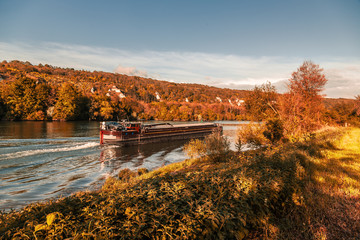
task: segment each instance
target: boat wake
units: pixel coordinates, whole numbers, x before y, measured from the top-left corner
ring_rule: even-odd
[[[40,149],[23,151],[10,153],[0,155],[0,160],[3,159],[10,159],[24,157],[35,155],[45,154],[49,153],[60,152],[66,152],[79,150],[83,149],[92,148],[100,145],[99,144],[98,142],[88,142],[84,144],[79,144],[66,147],[54,148],[46,149],[48,148]]]

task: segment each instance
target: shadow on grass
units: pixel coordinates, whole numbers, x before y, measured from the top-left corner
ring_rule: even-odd
[[[298,238],[307,239],[360,239],[360,153],[352,152],[345,149],[340,149],[332,142],[317,141],[302,143],[300,147],[294,149],[293,159],[299,159],[301,165],[306,171],[306,177],[301,180],[296,176],[297,180],[301,187],[299,189],[304,200],[302,204],[298,204],[294,201],[295,205],[293,210],[288,212],[292,212],[292,216],[283,215],[278,218],[274,218],[274,224],[278,226],[281,233],[275,238],[288,239],[294,239]],[[303,234],[297,236],[293,233],[301,233]]]

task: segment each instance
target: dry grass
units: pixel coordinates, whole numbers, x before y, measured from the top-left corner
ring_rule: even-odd
[[[309,195],[309,208],[310,214],[314,216],[311,220],[316,239],[360,239],[360,129],[348,129],[346,134],[334,141],[333,145],[329,145],[321,151],[322,158],[315,158],[311,160],[312,180],[308,185]]]
[[[323,152],[324,157],[320,163],[318,160],[314,179],[316,183],[321,185],[324,192],[332,196],[338,196],[352,198],[356,198],[360,197],[360,129],[353,129],[333,144],[337,147],[333,149],[328,149]]]

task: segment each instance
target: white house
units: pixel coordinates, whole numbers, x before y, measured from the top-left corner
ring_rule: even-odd
[[[107,91],[111,92],[115,92],[118,96],[120,99],[125,98],[126,97],[124,93],[122,93],[120,89],[119,89],[115,86],[112,87],[112,88]]]
[[[236,102],[238,106],[241,106],[245,101],[241,99],[236,99]]]
[[[157,100],[161,100],[160,96],[158,92],[154,93],[156,94],[156,98]]]

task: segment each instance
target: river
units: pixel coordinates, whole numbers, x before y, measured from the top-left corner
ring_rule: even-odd
[[[182,150],[183,145],[188,141],[172,141],[164,143],[156,143],[127,147],[122,147],[113,145],[99,146],[99,122],[38,122],[32,121],[12,122],[0,121],[0,210],[18,209],[29,203],[65,196],[80,190],[91,190],[99,188],[108,176],[114,176],[120,169],[127,168],[133,169],[144,168],[151,170],[167,164],[185,160],[186,156]],[[220,121],[224,128],[224,134],[230,139],[233,148],[237,126],[244,122]]]

